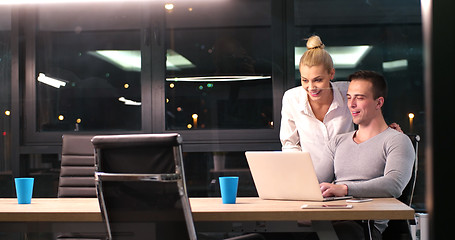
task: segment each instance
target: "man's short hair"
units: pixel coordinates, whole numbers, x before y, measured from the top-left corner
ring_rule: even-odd
[[[387,88],[387,84],[383,76],[380,74],[376,72],[372,71],[361,70],[349,75],[348,79],[349,81],[356,80],[362,80],[367,81],[372,83],[372,90],[374,99],[378,99],[380,97],[386,98],[388,90]]]

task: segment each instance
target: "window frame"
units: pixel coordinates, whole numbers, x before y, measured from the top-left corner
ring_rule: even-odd
[[[118,134],[151,132],[152,122],[150,121],[151,111],[141,106],[141,122],[142,126],[140,131],[85,131],[78,132],[64,131],[40,132],[37,129],[37,120],[36,83],[35,79],[36,75],[36,35],[37,17],[38,7],[30,7],[28,8],[20,9],[20,27],[24,29],[17,38],[25,38],[25,48],[24,55],[25,61],[21,64],[25,66],[21,70],[25,77],[24,91],[24,95],[22,104],[24,111],[21,124],[23,127],[23,132],[22,149],[31,149],[24,152],[33,152],[33,146],[40,146],[44,145],[51,147],[44,152],[54,152],[59,149],[52,146],[61,146],[61,136],[68,133],[85,134]],[[147,89],[152,89],[151,81],[149,81],[151,75],[151,69],[146,67],[151,61],[151,53],[158,50],[151,40],[151,32],[152,24],[157,21],[157,13],[156,8],[144,8],[142,14],[151,18],[143,19],[140,30],[142,67],[141,76],[141,101],[145,107],[151,105],[150,91]]]
[[[165,57],[166,52],[165,45],[165,11],[157,8],[144,8],[144,16],[141,28],[141,52],[142,60],[141,83],[141,103],[142,129],[138,131],[94,131],[70,132],[80,134],[117,134],[179,132],[184,140],[184,151],[234,151],[257,150],[280,150],[279,132],[281,115],[281,99],[284,92],[295,83],[286,76],[293,76],[292,62],[294,55],[291,41],[290,28],[294,25],[288,23],[293,20],[293,12],[288,5],[292,1],[271,1],[272,28],[272,75],[274,128],[270,129],[194,130],[165,130],[165,123]],[[24,31],[18,31],[18,38],[25,37],[24,55],[25,61],[19,63],[19,70],[24,77],[24,86],[21,106],[23,107],[21,152],[58,152],[61,144],[61,136],[69,131],[38,132],[36,123],[37,119],[35,68],[36,56],[36,28],[38,7],[28,7],[19,9],[19,26]]]

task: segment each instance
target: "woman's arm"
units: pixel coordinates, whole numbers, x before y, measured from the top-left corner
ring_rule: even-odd
[[[300,144],[300,139],[296,124],[294,120],[294,116],[292,108],[292,104],[295,104],[290,99],[288,92],[286,92],[283,97],[282,103],[281,120],[280,135],[280,139],[282,146],[282,151],[302,151]]]

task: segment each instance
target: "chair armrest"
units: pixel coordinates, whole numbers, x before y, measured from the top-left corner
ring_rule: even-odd
[[[98,181],[98,180],[105,181],[143,181],[166,182],[176,182],[182,179],[182,178],[181,174],[142,174],[120,173],[113,173],[95,172],[95,180]]]

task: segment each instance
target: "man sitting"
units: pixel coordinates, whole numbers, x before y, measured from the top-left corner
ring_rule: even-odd
[[[355,197],[399,197],[409,181],[412,173],[412,168],[415,157],[414,148],[409,138],[404,134],[389,128],[385,121],[381,110],[384,103],[387,91],[386,83],[383,77],[377,73],[370,71],[359,71],[349,76],[350,83],[347,94],[348,104],[354,123],[358,125],[358,130],[337,136],[329,142],[325,158],[325,165],[316,170],[322,175],[325,182],[320,184],[323,197],[351,195]],[[362,225],[353,221],[334,222],[335,229],[340,239],[363,239],[364,233]],[[370,232],[373,239],[382,239],[381,235],[387,226],[387,220],[376,221]]]

